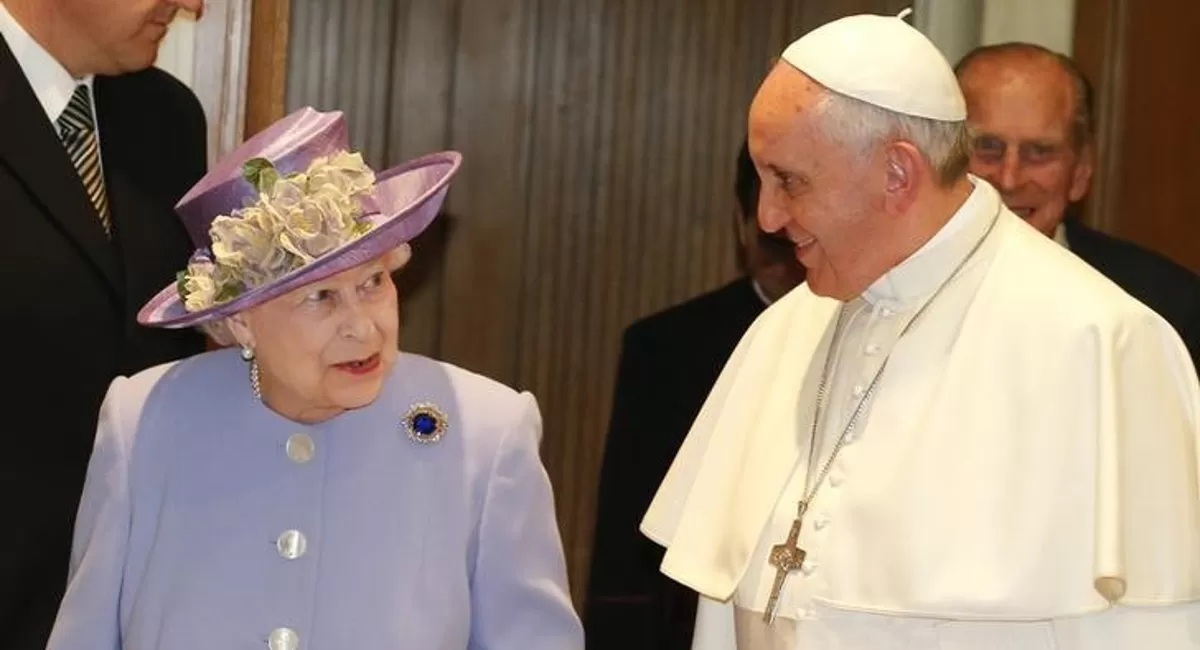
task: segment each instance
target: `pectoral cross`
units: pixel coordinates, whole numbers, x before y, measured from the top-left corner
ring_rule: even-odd
[[[798,514],[792,525],[785,543],[774,545],[771,550],[769,557],[769,565],[776,567],[776,574],[764,614],[764,622],[769,625],[773,623],[782,589],[788,575],[792,572],[801,568],[806,556],[806,551],[798,546],[798,539],[807,507],[807,501],[800,501],[798,507]]]

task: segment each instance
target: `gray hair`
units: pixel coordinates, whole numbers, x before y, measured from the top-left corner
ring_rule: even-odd
[[[236,345],[237,341],[227,323],[227,318],[221,318],[200,324],[197,328],[204,334],[210,338],[218,345],[222,347]]]
[[[1008,42],[977,47],[967,53],[954,67],[954,71],[961,83],[968,69],[973,63],[994,56],[1015,55],[1052,61],[1069,77],[1073,96],[1072,131],[1073,144],[1078,152],[1091,143],[1095,133],[1094,100],[1093,89],[1087,77],[1075,61],[1070,57],[1037,44],[1026,42]]]
[[[823,87],[823,93],[816,106],[817,115],[823,120],[825,134],[841,144],[855,148],[857,152],[864,155],[887,140],[897,138],[910,142],[919,150],[934,170],[937,181],[942,185],[950,185],[964,176],[969,163],[971,137],[965,121],[941,121],[902,114],[867,103]]]

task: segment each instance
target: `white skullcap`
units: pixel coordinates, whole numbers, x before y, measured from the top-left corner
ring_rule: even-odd
[[[783,53],[782,59],[828,89],[894,112],[941,121],[962,121],[966,119],[965,101],[951,66],[932,42],[903,19],[911,10],[907,9],[897,16],[863,15],[848,16],[823,25],[794,41]]]

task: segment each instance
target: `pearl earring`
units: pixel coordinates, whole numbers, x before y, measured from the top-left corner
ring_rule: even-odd
[[[244,361],[249,362],[254,359],[254,351],[251,347],[247,346],[243,346],[241,350],[241,356]]]

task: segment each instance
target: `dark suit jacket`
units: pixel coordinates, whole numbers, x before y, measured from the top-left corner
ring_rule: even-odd
[[[136,310],[185,266],[192,247],[173,209],[175,202],[203,175],[206,164],[205,119],[197,98],[186,87],[158,69],[94,80],[94,90],[106,184],[115,233],[109,241],[61,142],[6,43],[0,38],[0,268],[5,280],[2,314],[6,359],[0,410],[5,414],[0,473],[0,648],[7,650],[42,650],[65,586],[73,524],[103,396],[113,377],[204,350],[204,338],[193,332],[152,330],[135,324]]]
[[[695,593],[659,573],[663,550],[638,532],[639,522],[724,364],[744,333],[765,307],[748,279],[740,279],[722,288],[630,325],[624,335],[598,496],[598,510],[584,622],[589,650],[687,650],[690,646],[697,599]]]
[[[1175,328],[1188,348],[1194,364],[1200,369],[1200,276],[1156,253],[1090,228],[1077,219],[1068,217],[1064,222],[1068,244],[1072,251],[1135,298],[1158,313]]]

